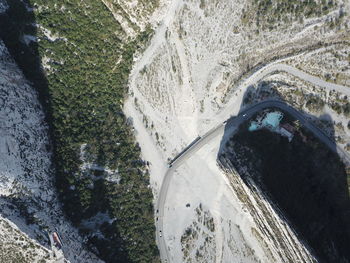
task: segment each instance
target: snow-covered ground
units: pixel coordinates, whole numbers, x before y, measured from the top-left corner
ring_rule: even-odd
[[[133,38],[141,31],[145,30],[149,23],[155,25],[159,22],[159,18],[163,17],[162,15],[167,7],[169,0],[150,1],[140,0],[101,0],[104,4],[110,11],[113,15],[115,19],[121,26],[126,36]]]
[[[288,29],[280,31],[265,32],[260,35],[255,35],[242,25],[240,19],[240,14],[244,5],[244,1],[226,1],[216,4],[210,2],[206,3],[206,8],[202,11],[197,1],[189,1],[173,0],[169,5],[168,9],[149,46],[136,62],[130,78],[130,94],[135,108],[142,112],[144,123],[148,123],[149,131],[167,157],[172,157],[197,136],[212,127],[220,110],[226,107],[228,100],[235,101],[232,97],[236,84],[247,68],[247,59],[251,65],[268,62],[273,57],[282,56],[291,52],[291,47],[298,51],[313,45],[321,40],[328,44],[335,40],[341,40],[344,36],[337,33],[320,31],[326,20],[334,14],[312,20],[306,20],[304,24],[295,23]],[[239,33],[234,33],[232,28],[239,26]],[[311,27],[316,21],[318,26]]]
[[[286,62],[298,68],[311,74],[330,81],[340,84],[350,86],[350,52],[348,44],[338,44],[330,47],[321,49],[314,52],[310,52],[296,58],[286,59]]]
[[[0,40],[0,218],[2,222],[12,222],[0,224],[0,234],[14,232],[22,234],[23,243],[14,244],[11,248],[21,250],[26,247],[38,247],[34,250],[41,255],[46,256],[49,251],[42,246],[49,248],[48,240],[46,231],[52,231],[56,227],[63,240],[63,250],[67,259],[71,262],[100,262],[97,258],[83,248],[83,241],[78,232],[64,217],[58,200],[54,185],[54,172],[51,161],[51,149],[48,137],[48,129],[41,106],[38,100],[37,94],[26,80],[17,66],[12,60],[3,43]],[[37,262],[41,258],[28,256],[25,262]],[[10,227],[7,229],[1,228],[5,224]]]
[[[171,262],[297,262],[301,260],[305,262],[312,262],[312,258],[299,242],[295,235],[273,211],[267,201],[257,198],[240,179],[239,175],[234,175],[235,179],[231,182],[217,165],[217,157],[223,133],[215,138],[201,149],[175,172],[173,179],[168,191],[167,202],[165,207],[164,222],[164,232],[167,244],[170,248]],[[201,238],[193,237],[195,244],[192,249],[192,259],[183,259],[183,240],[184,230],[193,225],[203,224],[203,219],[198,218],[196,209],[200,206],[213,217],[215,228],[212,232],[213,240],[206,245],[207,249],[203,249]],[[198,237],[205,236],[207,231],[203,231],[203,226],[197,232]],[[280,245],[284,245],[284,252],[280,253]],[[196,259],[197,249],[202,256]],[[267,235],[268,231],[273,237]]]
[[[287,27],[267,32],[262,32],[258,35],[242,25],[240,16],[244,7],[245,1],[204,1],[205,7],[201,6],[199,1],[172,0],[169,4],[162,21],[156,29],[154,36],[145,52],[137,57],[129,81],[130,95],[125,105],[125,113],[133,119],[136,137],[141,146],[143,158],[151,163],[151,183],[156,199],[166,170],[167,158],[172,158],[197,137],[238,112],[247,87],[259,80],[259,74],[247,80],[246,70],[260,63],[267,63],[287,55],[294,56],[302,50],[307,52],[321,41],[329,46],[334,42],[346,38],[344,31],[332,31],[324,25],[331,17],[339,15],[338,9],[321,18],[307,19],[302,23],[296,22]],[[256,200],[249,191],[243,193],[232,187],[225,174],[217,167],[216,158],[221,138],[218,137],[191,157],[186,163],[177,169],[171,181],[165,206],[163,235],[170,252],[171,262],[182,262],[186,261],[197,262],[294,262],[312,261],[311,257],[289,227],[271,210],[267,210],[274,222],[270,226],[279,226],[284,234],[278,242],[274,242],[257,226],[260,219],[245,207],[244,199]],[[216,230],[211,231],[208,226],[203,224],[203,214],[213,218]],[[198,234],[188,234],[192,231],[186,229],[195,229]],[[285,251],[281,250],[281,246],[288,247]],[[255,208],[260,212],[258,203]],[[264,223],[268,229],[270,223]]]
[[[52,263],[56,260],[52,258],[51,253],[47,248],[40,246],[36,241],[32,240],[19,229],[15,224],[8,220],[0,216],[0,258],[1,262],[40,262],[40,260],[45,260],[45,262]]]

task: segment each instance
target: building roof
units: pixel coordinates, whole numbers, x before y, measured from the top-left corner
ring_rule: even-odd
[[[295,130],[295,127],[289,124],[290,123],[287,123],[283,124],[280,126],[289,132],[293,134],[294,134]]]

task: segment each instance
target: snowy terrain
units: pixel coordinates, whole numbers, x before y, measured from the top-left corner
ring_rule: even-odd
[[[169,3],[167,12],[157,28],[154,37],[145,52],[137,58],[129,82],[130,96],[125,106],[125,113],[133,119],[137,141],[141,144],[143,157],[151,163],[151,184],[157,199],[162,181],[167,169],[166,162],[171,159],[193,140],[229,117],[239,112],[245,92],[248,86],[264,79],[252,74],[264,65],[285,57],[295,57],[302,52],[308,52],[322,48],[318,43],[331,46],[338,41],[348,41],[348,32],[342,27],[332,31],[326,25],[328,20],[338,16],[340,11],[336,10],[324,16],[288,26],[281,26],[280,30],[274,30],[257,35],[242,24],[240,16],[246,1],[204,1],[205,7],[201,6],[199,1],[188,1],[174,0]],[[260,262],[312,262],[314,259],[288,226],[274,211],[265,200],[245,189],[237,176],[235,182],[229,181],[217,165],[216,160],[221,138],[218,137],[194,155],[174,173],[166,198],[163,235],[170,255],[171,262]],[[255,211],[263,211],[272,222],[262,222]],[[263,228],[270,229],[272,233],[280,233],[277,241],[265,234]],[[215,225],[214,230],[204,223],[206,217],[212,218]],[[248,209],[248,202],[254,206]],[[278,73],[275,78],[280,81]],[[348,17],[345,23],[349,23]]]
[[[10,235],[14,238],[13,232],[20,236],[21,242],[12,242],[12,250],[25,254],[24,262],[36,262],[48,256],[53,261],[48,242],[47,231],[53,231],[56,227],[63,239],[63,250],[67,259],[71,262],[100,262],[97,258],[83,248],[83,241],[74,227],[64,217],[54,188],[54,172],[51,161],[51,149],[48,137],[48,129],[41,106],[38,101],[37,94],[26,80],[17,66],[12,60],[2,42],[0,42],[0,223],[0,238]],[[26,252],[25,247],[33,251]],[[37,252],[38,256],[33,255]]]
[[[263,80],[284,83],[274,86],[282,99],[295,102],[295,106],[319,117],[329,114],[336,125],[337,140],[344,148],[349,144],[350,130],[343,115],[338,114],[327,105],[320,111],[313,111],[305,107],[305,101],[298,95],[299,89],[304,90],[303,94],[323,94],[327,103],[334,101],[334,96],[287,73],[279,72],[259,78],[259,74],[252,75],[265,65],[275,61],[286,63],[314,75],[327,79],[330,72],[331,81],[349,86],[348,46],[349,33],[344,25],[350,25],[348,17],[340,28],[330,29],[327,25],[328,21],[339,16],[341,9],[349,9],[349,2],[345,1],[344,6],[321,17],[309,19],[258,34],[241,21],[241,15],[246,3],[242,0],[203,1],[191,0],[164,0],[153,14],[146,12],[138,17],[143,1],[102,0],[122,26],[128,37],[134,37],[138,30],[144,29],[148,20],[156,27],[155,34],[147,49],[137,56],[130,79],[130,95],[125,105],[125,113],[132,119],[137,139],[141,146],[143,158],[150,162],[151,184],[156,199],[159,193],[162,181],[167,169],[166,163],[197,137],[223,121],[239,112],[247,87]],[[261,195],[248,189],[235,171],[224,171],[217,165],[217,156],[222,138],[222,133],[197,152],[175,171],[167,195],[165,206],[163,235],[169,251],[171,262],[314,262],[313,258],[294,232]],[[63,216],[53,184],[54,177],[47,126],[36,93],[10,58],[0,41],[0,249],[12,252],[5,255],[0,253],[0,261],[18,251],[27,262],[55,261],[49,247],[46,231],[51,231],[56,227],[62,237],[65,256],[71,262],[100,262],[97,258],[82,247],[83,241],[78,232]],[[112,220],[105,214],[101,213],[83,223],[86,227],[93,228],[99,223]],[[82,169],[103,169],[84,159],[84,145],[82,145]],[[323,49],[322,45],[339,45],[340,41],[345,43],[338,52]],[[41,27],[46,37],[53,41],[61,37]],[[122,6],[130,19],[125,19],[115,8],[112,3]],[[51,75],[49,63],[51,58],[42,57],[43,65]],[[108,179],[118,182],[117,171],[109,171]],[[28,43],[37,39],[27,34],[23,40]],[[0,13],[7,7],[0,0]],[[342,73],[335,77],[338,67],[342,67]],[[225,175],[232,172],[231,180]]]
[[[202,245],[198,237],[192,250],[192,259],[187,259],[186,262],[227,262],[296,262],[300,261],[307,262],[313,262],[312,256],[301,245],[295,235],[282,219],[277,216],[267,201],[257,194],[252,192],[243,182],[237,173],[229,176],[232,180],[228,180],[219,167],[216,159],[223,133],[201,149],[182,166],[177,171],[174,175],[167,197],[169,201],[166,203],[164,220],[165,224],[164,233],[172,233],[166,236],[166,240],[170,248],[172,262],[184,262],[179,245],[183,237],[184,225],[187,229],[191,224],[198,225],[204,221],[197,217],[195,208],[201,206],[211,214],[215,225],[215,229],[212,234],[213,240],[205,246],[212,248],[203,251]],[[205,232],[202,227],[197,231],[199,236],[205,239]],[[201,259],[196,257],[197,249],[202,255]],[[279,249],[284,246],[283,254]],[[185,206],[190,203],[190,207]]]
[[[44,247],[40,246],[36,241],[32,240],[21,231],[15,224],[10,221],[0,217],[0,256],[1,262],[40,262],[40,260],[47,260],[44,262],[56,262],[51,256],[50,251]]]
[[[167,2],[170,0],[151,0],[153,1],[147,0],[101,0],[104,4],[110,11],[113,15],[115,19],[121,26],[127,37],[134,38],[139,31],[144,31],[149,23],[155,24],[159,22],[159,18],[161,18],[165,8],[167,7]]]

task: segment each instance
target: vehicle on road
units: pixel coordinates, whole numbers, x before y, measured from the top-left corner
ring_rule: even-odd
[[[160,229],[159,234],[159,236],[162,237],[162,231]]]

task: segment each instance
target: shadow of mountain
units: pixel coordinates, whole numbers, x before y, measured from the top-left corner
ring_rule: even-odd
[[[300,127],[290,142],[279,134],[263,129],[252,132],[248,131],[250,120],[254,118],[265,109],[272,109],[284,112],[284,120],[280,122],[296,123],[291,115],[281,108],[290,108],[290,105],[282,100],[280,94],[275,90],[271,95],[273,99],[267,98],[263,88],[272,83],[263,82],[258,85],[256,91],[252,86],[247,90],[238,115],[227,121],[218,156],[218,163],[225,168],[229,168],[229,162],[222,162],[222,158],[230,161],[248,187],[253,191],[260,189],[277,210],[282,212],[282,216],[310,249],[311,253],[321,262],[350,262],[350,252],[348,248],[350,241],[350,200],[347,182],[346,166],[341,160],[337,153],[338,149],[335,140],[335,135],[332,117],[326,114],[317,117],[298,110],[295,111],[304,117],[307,124],[312,120],[326,123],[329,133],[319,132],[319,136],[329,138],[323,142],[301,123]],[[257,109],[257,113],[252,113],[251,108],[261,102],[267,105]],[[268,101],[280,101],[277,106],[269,106]],[[226,143],[230,142],[230,146]]]
[[[37,34],[37,30],[35,17],[32,11],[32,7],[29,1],[12,0],[7,2],[9,7],[5,13],[0,14],[0,38],[2,39],[10,54],[23,73],[27,80],[31,82],[33,87],[37,90],[40,102],[43,106],[43,108],[46,112],[45,116],[46,116],[48,123],[51,115],[50,108],[50,103],[48,91],[48,83],[42,67],[41,58],[38,51]]]
[[[7,0],[9,8],[4,13],[0,13],[0,38],[4,43],[11,56],[18,66],[26,79],[37,92],[38,98],[41,104],[45,114],[45,119],[49,126],[49,150],[52,154],[52,165],[54,166],[55,176],[54,180],[60,202],[65,217],[60,217],[61,226],[49,224],[57,221],[52,214],[48,215],[50,222],[43,222],[53,230],[56,227],[66,226],[65,222],[71,222],[79,231],[84,241],[82,245],[86,247],[93,253],[107,262],[130,262],[130,252],[126,248],[127,244],[136,243],[129,241],[133,238],[121,238],[122,232],[118,228],[122,219],[114,220],[107,223],[102,222],[96,229],[84,228],[80,223],[85,217],[95,215],[97,211],[104,212],[105,208],[103,205],[110,206],[117,198],[111,197],[106,201],[102,198],[106,198],[107,186],[99,180],[92,183],[96,185],[95,192],[91,195],[94,202],[89,203],[91,209],[83,214],[82,210],[81,199],[75,186],[64,174],[68,173],[66,169],[61,165],[63,157],[62,151],[66,153],[64,161],[71,163],[75,161],[76,153],[71,142],[68,147],[66,143],[64,150],[60,151],[57,150],[58,141],[64,136],[58,136],[57,127],[57,113],[54,124],[53,117],[53,105],[55,105],[53,95],[56,90],[53,84],[57,80],[58,70],[47,76],[44,70],[42,59],[43,49],[53,51],[45,44],[43,40],[47,40],[51,43],[58,41],[41,34],[41,28],[42,24],[38,25],[37,19],[43,21],[43,16],[48,19],[52,19],[51,10],[47,9],[42,13],[34,11],[31,4],[38,1],[24,0]],[[129,142],[129,135],[128,130],[118,129],[118,125],[123,125],[123,120],[124,116],[117,101],[124,96],[124,89],[127,84],[127,77],[133,56],[133,52],[141,45],[141,42],[149,33],[140,34],[140,39],[125,46],[125,50],[120,50],[125,61],[120,67],[119,72],[110,72],[103,69],[103,65],[94,67],[95,74],[87,73],[78,67],[73,71],[75,76],[86,74],[89,75],[89,79],[83,78],[72,81],[79,84],[83,87],[82,82],[91,84],[93,78],[97,78],[93,85],[103,85],[107,88],[117,85],[114,90],[108,89],[111,93],[115,92],[115,100],[111,103],[106,102],[102,105],[100,105],[101,94],[107,98],[111,98],[104,90],[98,95],[93,93],[94,103],[99,104],[96,108],[100,114],[96,114],[91,121],[88,109],[92,111],[92,107],[86,103],[83,108],[73,107],[68,109],[74,118],[88,120],[91,130],[97,135],[93,137],[99,142],[92,141],[100,150],[97,161],[103,163],[106,155],[102,155],[102,147],[106,146],[103,150],[114,157],[121,159],[125,157],[126,161],[120,161],[121,164],[129,165],[129,159],[137,155],[137,150],[128,148],[128,147],[133,146],[133,142]],[[0,214],[6,210],[7,212],[2,214],[13,222],[26,234],[44,245],[48,243],[38,239],[35,230],[42,231],[44,237],[46,235],[45,230],[38,229],[31,211],[27,211],[27,207],[30,202],[26,196],[17,197],[0,197]],[[111,150],[109,146],[101,140],[107,141],[105,137],[100,138],[101,130],[107,126],[112,128],[109,134],[103,134],[110,140],[111,134],[115,135],[109,144],[114,146],[113,151],[117,148],[115,141],[120,138],[124,139],[127,144],[125,148],[125,154],[117,154]],[[93,17],[83,21],[86,26],[86,30],[93,33],[99,30],[98,26],[104,24],[105,20],[97,25],[93,19],[98,19],[100,15],[99,10],[94,10]],[[140,216],[135,216],[132,220],[138,220],[140,228],[144,226],[144,230],[148,233],[155,233],[151,227],[145,226],[146,220]],[[146,177],[134,171],[126,174],[133,176],[132,180],[137,180],[141,177],[143,181],[137,181],[142,187]],[[69,104],[75,103],[79,105],[84,105],[77,97],[81,95],[69,93],[67,91],[66,97],[74,97]],[[104,62],[106,57],[110,58],[110,54],[114,55],[119,52],[104,52],[100,54],[100,58],[93,61]],[[77,262],[75,253],[74,248],[68,248],[71,252],[65,257],[72,262]],[[100,34],[99,38],[103,44],[103,48],[108,48],[108,44],[113,45],[105,39],[105,35]],[[84,133],[93,132],[83,130],[83,125],[80,125],[81,130],[75,129],[76,137]],[[79,26],[71,28],[73,34],[81,38],[80,32],[75,30],[80,29],[81,23]],[[64,47],[56,53],[61,57],[70,55],[71,53],[63,53]],[[98,79],[106,71],[111,74],[110,78]],[[87,16],[82,10],[77,10],[78,17],[81,18]],[[131,230],[135,221],[133,221],[129,224],[130,228],[130,233],[135,233],[135,236],[142,236]],[[102,10],[106,10],[104,4],[99,1],[95,1]],[[140,214],[149,210],[137,208],[133,210]],[[153,240],[151,234],[147,234],[139,238]],[[130,196],[125,194],[125,199],[131,203],[135,200]],[[155,243],[144,242],[146,247],[156,247]],[[82,190],[85,198],[90,189],[86,182],[86,187],[87,191]],[[73,20],[63,19],[59,21],[64,25]],[[134,183],[131,188],[136,192],[139,184]],[[146,222],[153,227],[153,217]],[[67,132],[66,136],[73,136],[69,139],[75,137],[71,134],[73,129],[69,129],[70,133]],[[90,49],[90,43],[84,40],[84,45],[89,46],[85,49]],[[147,253],[142,250],[145,254],[139,253],[134,253],[142,257]],[[111,28],[116,35],[115,27],[119,29],[120,25]],[[50,65],[57,64],[57,61],[49,61]],[[70,90],[62,84],[62,90]],[[108,193],[112,196],[111,191],[111,187],[108,187]],[[146,191],[142,191],[142,195],[138,192],[138,196],[143,196]],[[139,164],[132,163],[134,167],[139,167]],[[121,186],[120,192],[126,192]],[[93,51],[91,56],[98,56]],[[63,67],[60,72],[68,70]],[[54,27],[57,25],[49,23],[50,26]],[[112,40],[118,42],[113,35]],[[81,186],[87,181],[82,180]],[[80,145],[82,139],[77,139]],[[1,204],[5,209],[1,211]],[[37,127],[28,127],[34,130]],[[88,96],[84,94],[86,101]],[[63,79],[60,83],[65,84]],[[119,193],[114,196],[120,197]],[[69,173],[74,174],[71,169]],[[88,23],[95,23],[93,26]],[[36,13],[39,17],[34,17]],[[89,36],[85,38],[89,41]],[[116,124],[116,120],[121,121]],[[74,167],[79,166],[74,163]],[[69,239],[72,237],[65,235]],[[109,122],[114,123],[111,126]],[[32,208],[35,205],[30,204]],[[68,10],[66,15],[69,16]],[[65,124],[60,123],[63,127]],[[69,78],[73,78],[70,74]],[[116,115],[120,115],[117,119]],[[109,207],[109,211],[113,210]],[[79,58],[85,63],[82,58]],[[147,191],[151,192],[149,188]],[[48,78],[50,82],[49,86]]]
[[[32,239],[39,241],[39,239],[41,244],[48,248],[51,247],[50,246],[46,231],[50,229],[45,229],[38,227],[37,223],[37,218],[34,212],[29,212],[28,205],[29,199],[22,198],[9,196],[0,196],[0,215],[4,218],[8,219],[13,223],[23,232]],[[51,227],[53,228],[49,230],[53,230],[55,228]]]
[[[7,0],[8,9],[4,13],[0,13],[0,40],[2,40],[12,58],[22,72],[25,78],[36,91],[40,103],[45,114],[45,119],[49,126],[49,144],[46,145],[51,153],[54,153],[52,139],[53,141],[51,119],[52,114],[49,94],[48,89],[48,82],[42,66],[41,58],[39,54],[38,45],[36,20],[33,12],[33,8],[28,0]],[[0,196],[0,212],[2,216],[8,219],[18,227],[23,232],[27,234],[30,238],[35,239],[44,246],[49,247],[49,244],[46,231],[49,229],[44,229],[37,224],[39,219],[35,216],[35,213],[30,211],[29,206],[38,208],[35,204],[31,203],[31,199],[26,196]],[[51,224],[50,230],[54,230],[55,226]],[[32,127],[27,127],[34,130],[38,127]]]

